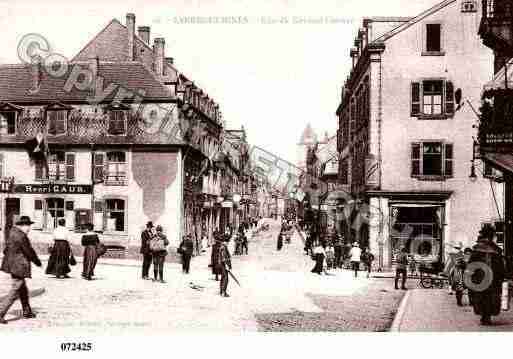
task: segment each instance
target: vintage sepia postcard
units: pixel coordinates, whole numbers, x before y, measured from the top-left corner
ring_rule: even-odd
[[[247,356],[286,345],[302,356],[323,349],[327,355],[340,355],[329,346],[342,341],[348,356],[379,356],[381,345],[365,345],[371,340],[399,338],[389,349],[409,356],[412,350],[437,346],[427,336],[401,350],[404,332],[455,333],[480,334],[513,331],[512,288],[513,272],[513,0],[330,0],[313,2],[305,0],[177,0],[119,1],[0,0],[0,357],[35,349],[39,339],[51,353],[87,352],[91,355],[117,355],[120,342],[128,354],[149,347],[159,356],[172,346],[174,355],[194,356],[216,350]],[[277,338],[262,333],[285,333],[284,342],[270,345]],[[357,345],[355,332],[368,334]]]

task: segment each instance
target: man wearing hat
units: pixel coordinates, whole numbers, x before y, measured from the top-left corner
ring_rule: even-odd
[[[210,266],[212,270],[212,274],[215,275],[215,280],[219,282],[219,277],[220,273],[219,268],[217,268],[216,264],[218,261],[219,249],[222,243],[222,236],[217,230],[214,234],[215,243],[212,246],[211,261]]]
[[[142,231],[141,236],[141,245],[140,252],[143,256],[142,271],[142,279],[149,280],[149,271],[152,261],[152,253],[150,247],[150,242],[153,236],[155,235],[153,227],[153,224],[150,220],[146,225],[146,229]]]
[[[219,241],[218,254],[216,257],[216,261],[213,264],[216,269],[216,273],[218,273],[221,275],[220,286],[220,295],[224,297],[229,297],[227,292],[228,282],[228,271],[232,269],[231,263],[231,259],[229,251],[226,243],[220,241],[220,240],[221,238],[215,241]]]
[[[11,282],[10,289],[7,295],[0,304],[0,324],[8,324],[4,317],[17,298],[19,298],[22,305],[23,315],[24,318],[35,318],[35,314],[32,311],[29,302],[29,296],[28,289],[26,285],[25,278],[31,278],[31,261],[40,268],[42,264],[30,243],[29,239],[27,235],[33,223],[29,216],[21,216],[19,220],[15,223],[15,227],[12,228],[5,243],[4,255],[0,269],[6,273],[11,274]]]

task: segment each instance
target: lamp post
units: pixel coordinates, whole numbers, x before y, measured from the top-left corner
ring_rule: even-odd
[[[475,151],[476,145],[477,145],[474,137],[472,137],[473,142],[472,147],[472,156],[470,173],[469,177],[470,181],[475,182],[477,179],[477,177],[475,169],[475,162],[476,156]]]

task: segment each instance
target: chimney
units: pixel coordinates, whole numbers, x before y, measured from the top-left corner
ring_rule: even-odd
[[[174,63],[174,58],[172,57],[165,57],[165,61],[170,65],[173,65]]]
[[[31,67],[32,83],[33,85],[31,89],[29,89],[30,94],[33,94],[38,92],[41,84],[42,76],[42,68],[41,59],[32,62]]]
[[[133,61],[134,59],[134,47],[135,25],[135,14],[129,12],[126,16],[126,26],[128,35],[127,48],[127,55],[128,61]]]
[[[163,38],[155,38],[154,41],[154,49],[155,69],[155,73],[159,76],[163,76],[164,72],[163,73],[164,65],[164,59],[165,43],[165,39]]]
[[[94,92],[96,88],[96,80],[98,75],[99,67],[99,57],[96,57],[89,60],[89,68],[92,74],[91,88]]]
[[[150,27],[148,26],[141,26],[139,27],[138,28],[138,36],[143,40],[145,44],[149,45],[150,37]]]

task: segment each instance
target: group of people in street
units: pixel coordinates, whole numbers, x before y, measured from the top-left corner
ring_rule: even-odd
[[[142,269],[142,280],[149,280],[149,272],[152,262],[153,264],[153,273],[154,275],[152,280],[155,282],[165,283],[164,278],[164,267],[165,259],[168,254],[167,248],[169,244],[167,237],[163,232],[162,226],[158,225],[155,227],[151,221],[146,224],[146,228],[141,235],[141,245],[140,252],[143,256]]]
[[[53,275],[58,279],[70,278],[71,266],[75,266],[77,263],[70,244],[70,231],[66,226],[66,220],[62,218],[57,221],[57,226],[53,232],[53,242],[49,249],[50,255],[45,273],[48,275]],[[90,222],[84,226],[86,231],[82,236],[81,240],[81,244],[84,248],[83,255],[83,265],[81,275],[83,279],[92,280],[94,276],[94,271],[99,257],[104,254],[106,250],[104,245],[100,241],[99,235],[93,231],[94,227]]]
[[[343,237],[335,232],[332,236],[326,236],[322,237],[314,228],[309,228],[306,233],[304,253],[310,256],[315,262],[315,266],[310,272],[320,274],[324,273],[327,274],[330,270],[338,268],[342,269],[344,266],[344,262],[349,262],[351,270],[354,271],[354,276],[357,277],[363,263],[368,279],[372,270],[372,265],[375,257],[367,247],[361,248],[359,243],[355,242],[351,245],[347,246]]]

